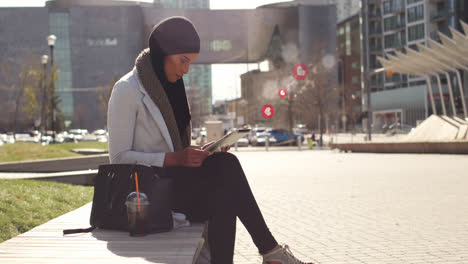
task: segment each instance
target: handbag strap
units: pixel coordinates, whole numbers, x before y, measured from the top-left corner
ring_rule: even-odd
[[[77,233],[86,233],[94,231],[96,228],[96,226],[90,226],[92,227],[81,229],[67,229],[63,230],[63,235],[65,235]]]

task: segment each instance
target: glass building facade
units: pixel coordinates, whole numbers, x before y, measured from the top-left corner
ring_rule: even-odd
[[[200,113],[203,117],[212,113],[212,98],[211,65],[203,64],[192,64],[189,73],[184,76],[184,82],[187,88],[193,88],[200,91]],[[210,9],[209,0],[161,0],[160,3],[166,8],[173,8],[196,9]]]
[[[55,84],[55,90],[60,100],[59,108],[64,116],[65,120],[72,120],[74,110],[73,107],[72,76],[70,40],[70,31],[69,33],[70,26],[69,13],[64,11],[58,11],[50,10],[49,17],[49,26],[50,34],[56,35],[57,39],[54,48],[54,63],[56,66],[58,78]]]
[[[361,0],[361,15],[362,39],[365,43],[361,59],[363,63],[362,74],[367,75],[366,71],[371,71],[382,67],[377,58],[391,56],[400,53],[406,54],[407,49],[417,49],[416,44],[429,45],[428,40],[440,41],[438,31],[450,36],[449,27],[460,29],[459,19],[467,22],[467,0]],[[427,86],[424,78],[409,75],[380,72],[382,73],[368,75],[370,89],[372,93],[372,98],[379,99],[371,102],[371,108],[374,113],[379,112],[383,117],[398,113],[402,121],[411,125],[415,125],[417,121],[432,113],[428,110],[423,87]],[[406,100],[406,105],[396,102],[382,102],[401,97],[399,96],[415,99],[411,102]],[[447,81],[443,78],[441,86],[447,86]],[[364,99],[363,106],[367,103]],[[380,120],[375,120],[374,125]],[[433,82],[436,82],[435,76]]]

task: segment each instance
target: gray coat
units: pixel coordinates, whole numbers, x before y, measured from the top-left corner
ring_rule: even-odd
[[[190,145],[191,125],[188,125],[182,138],[180,138],[174,114],[172,108],[164,90],[152,69],[149,49],[145,49],[137,58],[134,69],[119,80],[114,86],[109,103],[108,112],[109,146],[110,163],[119,163],[132,164],[137,163],[163,167],[166,152],[179,151]]]
[[[172,140],[160,109],[155,105],[139,80],[136,68],[124,76],[115,84],[110,98],[108,110],[109,148],[110,163],[128,163],[126,164],[138,163],[162,167],[165,159],[165,153],[174,151]]]

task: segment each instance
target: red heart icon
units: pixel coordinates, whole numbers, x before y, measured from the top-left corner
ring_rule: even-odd
[[[262,109],[262,113],[263,117],[267,119],[272,118],[274,114],[274,110],[273,106],[272,106],[268,104],[264,105]]]
[[[279,96],[283,98],[284,97],[288,94],[287,93],[285,89],[280,89],[279,92]]]
[[[307,66],[306,65],[302,63],[299,63],[294,66],[293,73],[294,77],[299,80],[303,80],[308,76],[309,70]]]

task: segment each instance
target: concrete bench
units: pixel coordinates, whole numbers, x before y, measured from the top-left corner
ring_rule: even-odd
[[[69,263],[109,264],[130,263],[157,263],[194,264],[209,263],[206,248],[199,259],[205,240],[203,236],[206,225],[199,223],[194,223],[189,227],[181,228],[170,232],[148,235],[144,237],[132,237],[126,232],[98,229],[90,233],[74,234],[63,236],[63,229],[78,228],[84,228],[89,226],[89,220],[91,209],[91,203],[54,219],[27,232],[0,244],[0,263],[42,264]]]

